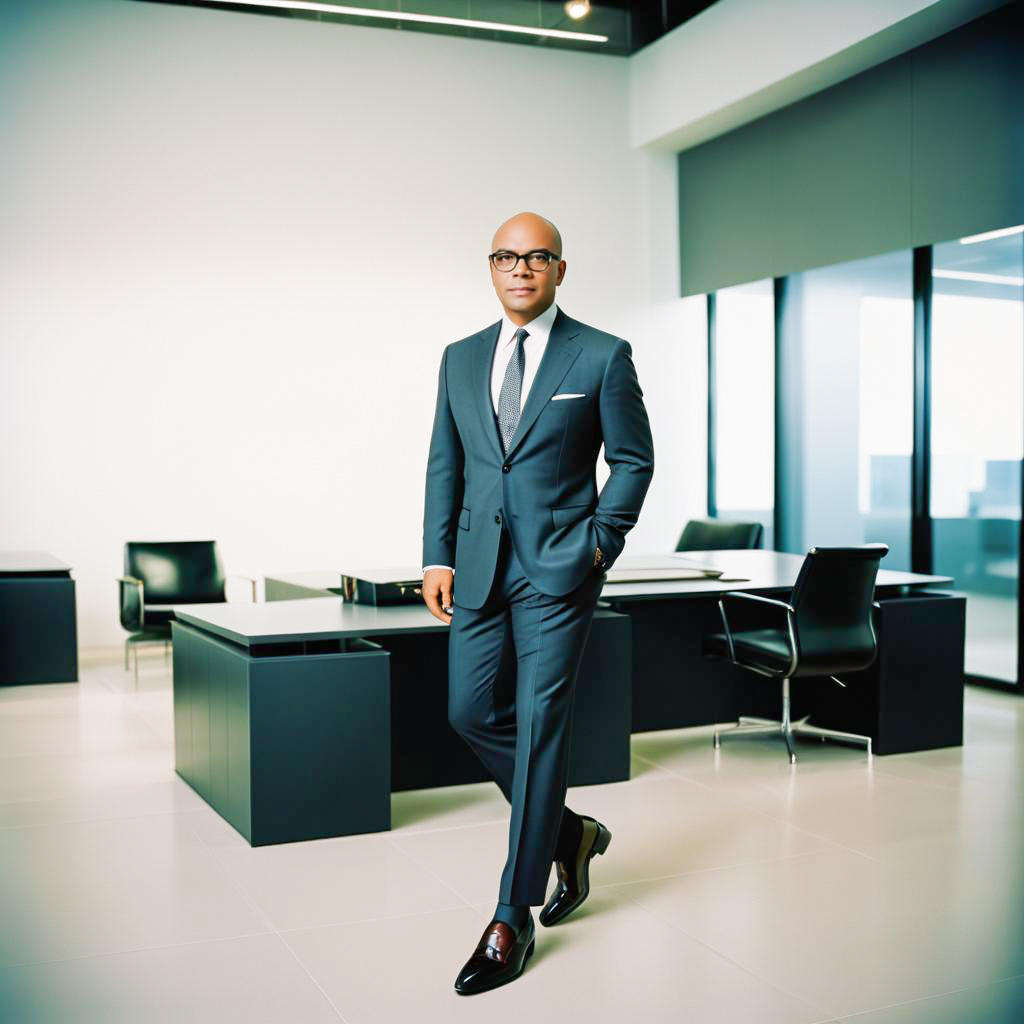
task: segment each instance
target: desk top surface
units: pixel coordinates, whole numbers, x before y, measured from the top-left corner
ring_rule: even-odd
[[[222,603],[178,606],[174,611],[178,620],[245,646],[305,640],[444,632],[449,628],[431,615],[422,604],[377,606],[350,603],[326,595],[327,587],[340,584],[340,571],[319,571],[277,574],[268,578],[324,589],[325,596],[260,603]],[[722,579],[635,583],[605,583],[601,600],[629,602],[667,598],[708,597],[730,590],[768,591],[792,588],[804,556],[767,551],[740,551],[688,552],[686,562],[724,571]],[[951,578],[881,570],[877,581],[880,590],[951,583]],[[640,564],[649,565],[653,556],[637,556],[623,560],[625,569]]]
[[[185,605],[175,607],[175,619],[206,632],[218,635],[244,646],[302,641],[447,632],[448,626],[437,619],[422,605],[369,606],[345,602],[339,597],[313,597],[253,604],[248,602]],[[600,609],[598,615],[618,618],[622,617],[611,610]]]
[[[19,574],[26,575],[38,573],[40,574],[67,573],[71,571],[71,566],[57,559],[47,552],[37,551],[0,551],[0,574]]]
[[[443,632],[449,628],[421,605],[370,606],[345,602],[339,597],[313,597],[253,604],[247,602],[186,605],[175,607],[175,618],[206,632],[211,632],[245,646],[303,640],[334,639],[380,635]]]
[[[721,550],[700,552],[687,552],[679,559],[674,554],[623,556],[616,561],[611,577],[604,585],[601,599],[611,601],[653,600],[664,597],[705,597],[730,590],[773,591],[792,589],[804,560],[804,555],[762,550]],[[613,582],[616,571],[650,567],[656,565],[698,566],[723,571],[721,578],[623,583]],[[952,584],[952,577],[917,574],[909,572],[879,569],[876,587],[883,593],[897,588]],[[268,578],[328,592],[340,586],[341,570],[312,571],[274,574]],[[393,575],[415,578],[415,570],[397,571]]]
[[[788,590],[793,587],[805,559],[804,555],[765,550],[738,550],[701,551],[685,552],[685,563],[723,571],[719,579],[632,583],[606,583],[601,594],[603,600],[652,600],[664,597],[707,596],[732,590],[749,591],[769,591]],[[920,574],[879,568],[875,589],[883,593],[904,587],[947,586],[953,582],[953,577]],[[627,557],[618,559],[613,570],[621,565],[628,569],[632,560]]]

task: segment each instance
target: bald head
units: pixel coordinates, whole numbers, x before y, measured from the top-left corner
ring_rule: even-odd
[[[540,248],[547,249],[560,257],[562,253],[562,240],[559,231],[552,222],[540,215],[532,212],[522,212],[506,220],[497,230],[492,241],[492,250],[505,249],[522,252]]]
[[[522,212],[508,219],[496,231],[492,244],[492,253],[505,252],[520,257],[539,252],[549,254],[531,262],[544,269],[532,269],[525,258],[520,258],[510,270],[500,270],[491,264],[492,283],[508,318],[520,326],[526,325],[550,307],[554,301],[556,288],[562,281],[567,266],[562,258],[562,238],[552,222],[536,213]]]

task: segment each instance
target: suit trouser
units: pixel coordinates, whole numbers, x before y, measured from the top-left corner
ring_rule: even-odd
[[[511,807],[508,853],[499,888],[499,902],[521,905],[543,905],[554,852],[563,818],[576,678],[602,583],[602,574],[595,569],[576,590],[560,598],[540,593],[526,578],[507,534],[503,536],[495,581],[486,604],[478,610],[458,606],[457,586],[449,640],[449,720],[494,778]]]

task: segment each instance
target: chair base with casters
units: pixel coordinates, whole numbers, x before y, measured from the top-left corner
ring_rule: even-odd
[[[877,640],[872,619],[873,598],[879,560],[889,551],[885,544],[869,544],[843,548],[812,548],[807,555],[788,602],[745,592],[728,592],[717,602],[725,632],[706,637],[706,647],[712,656],[727,657],[734,665],[757,675],[781,681],[782,709],[781,720],[745,717],[728,730],[714,730],[713,745],[718,750],[723,736],[782,734],[792,764],[796,762],[795,737],[801,735],[864,745],[871,759],[871,737],[808,724],[809,714],[795,722],[791,720],[790,680],[795,677],[826,677],[840,686],[846,686],[835,674],[866,669],[877,655]],[[744,604],[778,620],[774,628],[733,630],[726,612],[726,601]]]
[[[791,764],[796,763],[794,740],[796,736],[818,736],[823,743],[826,739],[865,744],[869,759],[872,755],[871,738],[867,736],[819,727],[808,723],[809,714],[794,722],[790,718],[790,679],[785,677],[782,681],[782,720],[775,720],[751,716],[740,716],[737,724],[722,730],[716,729],[713,736],[713,747],[720,750],[721,739],[736,736],[765,735],[781,735],[786,743]]]

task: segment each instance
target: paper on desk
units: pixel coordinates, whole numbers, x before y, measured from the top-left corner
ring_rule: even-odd
[[[720,578],[722,570],[694,568],[684,566],[664,567],[634,567],[626,566],[609,569],[607,576],[607,582],[614,583],[667,582],[701,580],[714,581]]]

